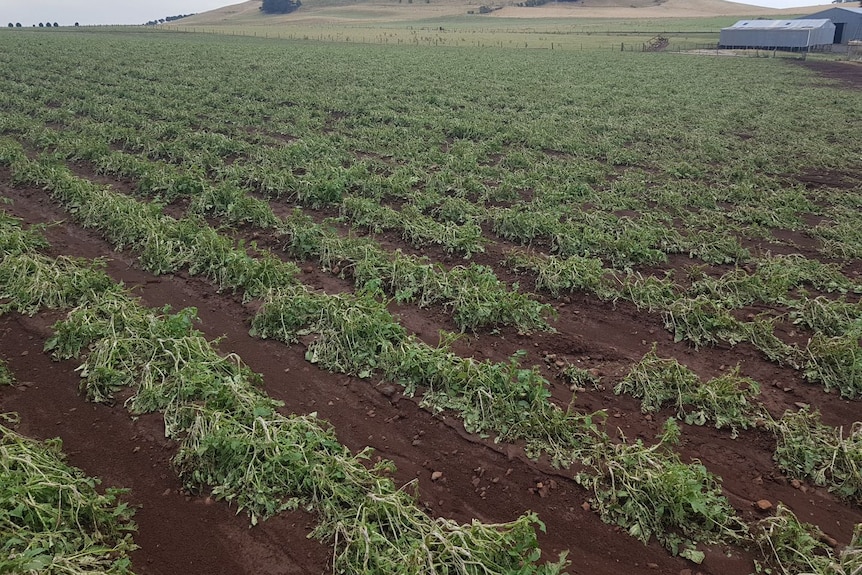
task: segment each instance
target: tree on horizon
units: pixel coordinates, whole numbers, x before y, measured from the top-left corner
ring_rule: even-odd
[[[284,14],[292,12],[298,9],[301,5],[301,0],[263,0],[261,10],[262,11],[267,14]]]

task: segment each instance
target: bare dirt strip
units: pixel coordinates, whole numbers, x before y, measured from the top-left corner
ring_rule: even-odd
[[[846,87],[854,89],[862,89],[862,62],[856,61],[827,61],[808,60],[804,61],[800,61],[800,64],[816,72],[818,75],[841,82]]]

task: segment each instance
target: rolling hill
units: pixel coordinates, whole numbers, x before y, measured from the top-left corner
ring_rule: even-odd
[[[540,7],[524,8],[515,6],[518,0],[414,0],[366,0],[303,0],[302,9],[288,15],[266,15],[260,12],[261,0],[249,0],[183,19],[180,24],[188,26],[275,24],[281,21],[324,20],[380,21],[384,20],[401,21],[464,14],[484,4],[500,8],[488,17],[525,18],[685,18],[702,18],[722,16],[761,16],[778,18],[814,11],[823,7],[780,10],[764,8],[720,0],[581,0],[577,2],[551,2]]]

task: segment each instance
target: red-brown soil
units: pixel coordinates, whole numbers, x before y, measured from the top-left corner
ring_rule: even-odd
[[[862,88],[862,63],[851,61],[829,61],[808,60],[798,62],[821,76],[831,79],[837,80],[843,83],[848,87],[858,89]]]
[[[199,328],[211,338],[220,338],[223,352],[234,352],[265,378],[267,392],[295,413],[315,412],[333,424],[341,441],[355,451],[367,445],[397,464],[397,483],[419,480],[421,501],[431,514],[468,522],[475,518],[489,522],[508,521],[530,509],[548,526],[539,543],[549,559],[568,549],[572,573],[598,575],[698,572],[715,575],[740,575],[752,572],[751,553],[737,549],[711,548],[701,567],[671,556],[655,543],[645,546],[582,507],[589,494],[571,479],[572,473],[529,460],[520,448],[468,435],[456,417],[433,415],[383,381],[330,374],[305,361],[303,346],[256,340],[247,335],[252,311],[230,294],[219,294],[207,282],[183,274],[157,277],[140,270],[128,254],[115,252],[93,232],[80,228],[40,190],[12,188],[7,174],[0,173],[0,194],[14,200],[8,211],[30,223],[58,223],[45,231],[55,253],[91,258],[107,257],[107,273],[134,289],[148,306],[197,307],[201,320]],[[75,362],[53,362],[41,347],[59,313],[43,313],[31,318],[13,314],[0,317],[0,353],[20,382],[16,387],[0,390],[0,411],[17,411],[21,416],[20,432],[36,438],[62,437],[70,462],[109,485],[130,487],[127,500],[139,507],[134,570],[141,574],[192,574],[328,573],[330,548],[306,537],[315,523],[315,516],[301,512],[285,513],[250,529],[247,518],[225,503],[183,493],[169,462],[176,447],[165,438],[159,416],[132,418],[122,406],[91,405],[78,395]],[[519,349],[527,350],[526,363],[540,365],[552,384],[555,399],[567,405],[572,395],[545,359],[547,355],[600,372],[605,389],[580,392],[574,405],[582,411],[608,409],[610,428],[618,427],[627,437],[653,439],[669,411],[647,419],[633,398],[613,395],[613,386],[656,342],[659,355],[673,356],[707,379],[739,363],[742,373],[762,383],[762,402],[775,416],[803,401],[822,410],[826,423],[846,426],[858,418],[858,406],[803,382],[796,372],[767,362],[758,351],[745,345],[695,350],[673,341],[657,314],[646,314],[627,304],[608,304],[582,294],[553,302],[560,313],[555,334],[518,335],[514,330],[465,336],[454,348],[461,354],[501,361]],[[771,460],[774,441],[766,431],[750,430],[731,440],[729,431],[683,425],[683,457],[700,459],[714,473],[722,477],[725,494],[745,519],[757,518],[754,503],[761,499],[784,502],[802,519],[816,524],[841,544],[848,544],[854,523],[862,523],[862,511],[817,488],[794,489]],[[403,305],[395,310],[407,328],[432,342],[438,330],[452,325],[440,309],[423,310]],[[306,280],[338,289],[338,281],[303,262]],[[490,263],[502,248],[494,245],[484,263]],[[442,480],[431,481],[433,471],[442,471]],[[500,265],[496,273],[507,279]]]

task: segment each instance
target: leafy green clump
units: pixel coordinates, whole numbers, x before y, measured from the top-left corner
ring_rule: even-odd
[[[574,365],[567,365],[562,369],[561,374],[564,379],[570,384],[573,390],[588,388],[598,389],[601,384],[601,378],[592,372]]]
[[[761,412],[757,399],[760,389],[755,381],[740,376],[738,367],[720,376],[704,382],[693,372],[674,359],[665,359],[657,356],[655,345],[615,388],[615,394],[626,393],[642,400],[642,412],[654,413],[665,406],[670,405],[677,409],[677,415],[690,424],[702,425],[713,421],[716,428],[730,427],[735,438],[739,428],[745,429],[753,426]]]
[[[672,447],[679,439],[679,429],[674,420],[670,418],[658,443],[649,447],[641,441],[614,443],[608,441],[596,445],[592,462],[594,471],[581,472],[576,477],[577,482],[593,491],[592,502],[604,521],[626,528],[630,535],[646,543],[653,537],[672,552],[700,564],[705,555],[695,547],[695,543],[715,543],[740,540],[748,530],[721,492],[720,481],[698,462],[690,464],[683,463]]]
[[[763,561],[755,561],[756,573],[794,575],[801,573],[816,575],[844,575],[845,571],[839,570],[833,559],[832,549],[823,542],[823,533],[815,526],[800,521],[790,509],[779,502],[774,515],[760,520],[753,529],[754,538],[763,556]],[[848,575],[856,571],[846,571]]]
[[[835,337],[829,337],[820,333],[816,333],[809,342],[805,351],[804,376],[810,381],[823,383],[827,391],[838,388],[842,397],[854,399],[862,396],[862,348],[859,341],[859,332],[851,333]]]
[[[60,439],[38,442],[24,437],[0,424],[0,534],[0,573],[61,573],[70,575],[131,573],[130,552],[136,548],[131,538],[136,526],[132,523],[133,510],[125,503],[118,502],[123,490],[107,488],[102,495],[97,488],[99,481],[68,465],[63,458]]]
[[[854,529],[854,533],[850,543],[841,553],[839,557],[840,567],[843,571],[843,575],[855,575],[862,572],[862,524],[857,524]]]
[[[84,262],[75,258],[61,257],[55,260],[39,254],[24,253],[5,257],[0,263],[0,303],[0,314],[12,311],[32,315],[44,307],[54,309],[74,306],[84,299],[93,297],[113,287],[110,278],[99,269],[100,263]]]
[[[822,424],[819,412],[805,408],[795,412],[787,412],[773,424],[773,430],[778,438],[774,458],[782,469],[793,477],[808,479],[820,486],[825,486],[842,497],[857,503],[862,502],[862,422],[853,423],[846,436],[844,428],[834,428]]]
[[[606,272],[600,259],[575,256],[564,258],[519,250],[512,250],[506,256],[505,265],[517,273],[529,270],[537,275],[535,284],[537,290],[547,290],[555,297],[565,292],[585,291],[595,293],[601,297],[607,295],[610,289],[604,277]]]
[[[15,382],[14,377],[7,365],[6,362],[0,359],[0,386],[11,385]]]
[[[34,226],[26,230],[22,229],[20,220],[11,216],[0,210],[0,257],[5,257],[11,255],[15,255],[47,247],[48,243],[41,234],[41,230],[39,226]]]

